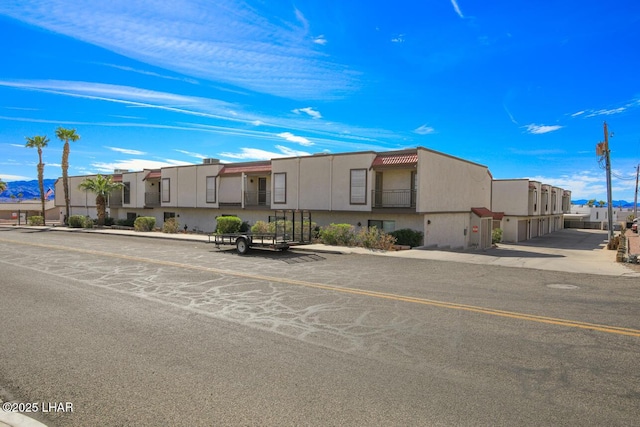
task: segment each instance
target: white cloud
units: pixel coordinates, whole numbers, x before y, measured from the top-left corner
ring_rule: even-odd
[[[585,117],[589,118],[598,116],[618,114],[624,112],[626,109],[626,107],[617,107],[619,108],[607,109],[603,109],[589,112]]]
[[[464,16],[457,2],[457,0],[451,0],[451,2],[456,13],[457,13],[460,18],[464,18]]]
[[[296,114],[305,113],[309,115],[311,117],[315,119],[319,119],[323,117],[322,116],[320,112],[316,110],[315,110],[311,107],[304,107],[306,108],[295,109],[291,111],[295,113]]]
[[[8,182],[15,181],[26,181],[34,179],[32,178],[34,177],[30,177],[18,175],[2,174],[0,177],[1,180],[8,183]]]
[[[297,8],[294,14],[288,13],[273,2],[258,2],[248,7],[242,2],[217,2],[199,1],[189,2],[188,7],[177,7],[173,2],[155,2],[151,9],[146,2],[93,2],[90,7],[79,7],[67,0],[26,0],[19,2],[0,2],[0,14],[83,42],[92,44],[138,61],[192,77],[204,79],[254,91],[294,99],[321,99],[338,98],[358,88],[357,76],[345,65],[337,63],[319,53],[309,41],[308,31],[309,23]]]
[[[200,159],[205,159],[211,157],[209,156],[208,156],[200,154],[187,151],[183,150],[176,149],[175,151],[176,151],[189,156]]]
[[[524,126],[527,130],[528,133],[533,134],[543,134],[555,131],[560,129],[564,127],[563,126],[557,125],[542,125],[531,124]]]
[[[328,41],[327,40],[324,35],[321,35],[317,37],[312,41],[316,44],[323,45],[323,46],[327,44]]]
[[[96,171],[104,173],[112,173],[116,169],[123,169],[133,171],[139,171],[145,169],[159,169],[164,167],[186,165],[188,165],[192,163],[169,159],[162,161],[143,159],[130,159],[126,160],[118,160],[109,163],[105,162],[96,162],[91,164],[92,167],[96,169]]]
[[[107,148],[113,151],[118,152],[125,154],[132,155],[145,155],[146,153],[141,151],[129,149],[113,147],[106,146],[105,148]]]
[[[571,114],[571,117],[575,117],[585,114],[585,111],[581,111]]]
[[[529,179],[559,187],[571,191],[572,199],[590,198],[594,197],[597,198],[604,193],[606,195],[606,184],[604,174],[597,176],[593,173],[588,171],[582,171],[577,173],[569,175],[565,175],[558,177],[551,177],[539,176],[529,177]]]
[[[283,146],[277,145],[274,147],[280,151],[278,152],[272,152],[260,149],[248,148],[241,148],[239,153],[233,153],[229,152],[219,153],[219,156],[237,160],[269,160],[275,158],[289,157],[306,156],[310,155],[310,153],[302,151],[293,150]]]
[[[310,146],[314,145],[311,141],[306,138],[299,136],[293,135],[292,133],[288,132],[283,132],[276,135],[290,142],[298,143],[299,144],[305,146]]]
[[[405,41],[404,36],[404,34],[399,34],[398,36],[392,37],[391,42],[396,43],[402,43]]]
[[[432,134],[436,132],[434,128],[426,125],[427,124],[423,125],[414,130],[415,133],[422,135],[427,135]]]

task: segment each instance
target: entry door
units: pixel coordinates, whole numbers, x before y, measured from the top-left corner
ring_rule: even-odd
[[[265,205],[266,203],[266,197],[267,181],[265,177],[261,177],[259,178],[258,179],[258,204],[261,205]]]

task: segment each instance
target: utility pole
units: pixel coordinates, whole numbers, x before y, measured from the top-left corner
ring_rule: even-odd
[[[604,127],[604,152],[606,163],[607,192],[608,218],[608,226],[609,242],[612,243],[614,235],[613,228],[613,222],[612,195],[611,172],[611,168],[610,151],[608,141],[609,135],[606,120],[603,125]]]
[[[636,183],[634,201],[634,219],[638,217],[638,211],[637,213],[638,207],[637,203],[638,195],[638,181],[640,170],[640,163],[636,168]]]

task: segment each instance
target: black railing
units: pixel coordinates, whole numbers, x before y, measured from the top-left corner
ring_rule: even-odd
[[[372,206],[375,208],[416,208],[416,191],[411,189],[400,189],[398,190],[372,190]]]
[[[244,191],[244,202],[245,206],[270,206],[271,198],[271,193],[268,191]]]
[[[113,193],[112,192],[109,196],[109,206],[112,207],[122,207],[123,205],[123,198],[121,190]]]
[[[145,206],[159,206],[161,205],[160,198],[160,192],[145,192]]]

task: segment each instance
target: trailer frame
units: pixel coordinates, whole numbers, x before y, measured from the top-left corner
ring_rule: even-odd
[[[286,251],[292,246],[308,244],[312,243],[312,233],[311,212],[307,210],[275,210],[274,215],[269,217],[269,222],[275,222],[275,233],[253,233],[249,232],[239,233],[213,233],[208,235],[209,239],[209,243],[213,243],[218,249],[224,245],[235,245],[237,253],[241,255],[247,254],[251,248],[257,247],[280,251]],[[295,225],[299,222],[299,226]]]

